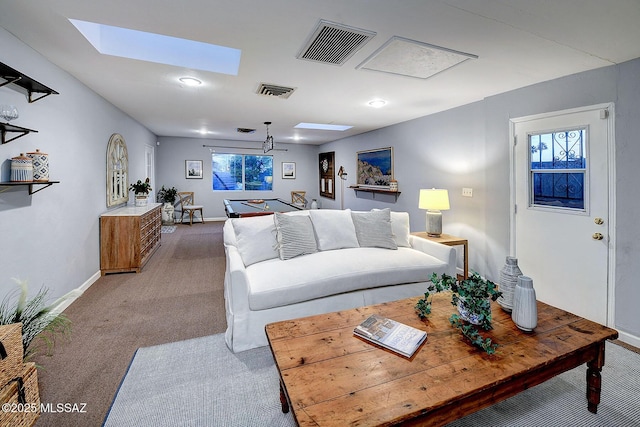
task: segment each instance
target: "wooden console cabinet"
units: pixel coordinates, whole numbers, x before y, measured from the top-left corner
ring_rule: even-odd
[[[124,272],[139,272],[161,244],[161,203],[151,203],[146,207],[126,207],[107,212],[100,216],[100,246],[101,274]]]

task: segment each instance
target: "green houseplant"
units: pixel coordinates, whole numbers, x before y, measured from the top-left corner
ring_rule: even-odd
[[[158,197],[158,202],[163,203],[169,203],[173,206],[177,199],[177,189],[174,187],[169,188],[165,188],[163,185],[158,192],[157,199]]]
[[[492,282],[484,279],[473,271],[469,278],[459,281],[453,277],[445,274],[438,276],[435,272],[430,279],[432,283],[429,287],[424,299],[419,300],[415,308],[420,318],[425,319],[431,312],[431,296],[433,292],[451,291],[452,296],[451,304],[458,308],[458,314],[454,313],[449,319],[452,326],[460,330],[463,335],[474,345],[484,350],[489,354],[494,354],[498,345],[489,338],[481,336],[480,329],[487,331],[492,329],[491,301],[496,301],[502,294],[496,289],[496,285]]]
[[[47,348],[47,354],[51,353],[55,344],[55,334],[68,335],[71,330],[71,322],[65,315],[54,312],[55,308],[63,301],[79,293],[75,290],[68,293],[51,304],[46,306],[46,298],[49,290],[42,287],[33,298],[28,299],[28,286],[26,281],[13,279],[19,286],[19,292],[9,293],[0,304],[0,325],[4,325],[16,323],[22,323],[22,339],[24,355],[24,360],[27,360],[35,355],[37,348],[32,346],[34,339],[38,336]]]
[[[152,189],[151,187],[149,178],[145,178],[147,179],[143,183],[140,179],[135,183],[130,184],[130,191],[134,191],[135,195],[144,194],[148,194]]]

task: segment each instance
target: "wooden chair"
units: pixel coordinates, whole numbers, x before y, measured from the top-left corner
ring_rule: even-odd
[[[292,204],[303,207],[305,207],[307,201],[305,197],[306,193],[306,191],[291,191],[291,200]]]
[[[194,192],[178,192],[177,194],[180,202],[181,210],[181,218],[180,223],[183,223],[183,217],[186,212],[189,216],[191,226],[193,222],[194,213],[199,211],[202,223],[204,223],[203,210],[203,205],[194,205]]]

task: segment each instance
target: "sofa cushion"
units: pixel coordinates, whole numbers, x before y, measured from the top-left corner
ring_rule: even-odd
[[[287,260],[302,255],[313,253],[317,251],[317,247],[313,225],[309,216],[291,216],[276,212],[274,215],[276,228],[277,244],[280,259]]]
[[[396,212],[392,211],[390,214],[392,232],[397,245],[397,246],[402,247],[411,247],[410,240],[410,218],[408,212]]]
[[[322,251],[346,248],[354,248],[359,246],[355,228],[351,216],[351,212],[348,208],[347,210],[311,210],[310,214],[315,231],[318,244],[318,249]]]
[[[249,288],[249,305],[251,310],[261,310],[278,307],[332,295],[363,289],[407,283],[427,282],[432,272],[441,274],[447,271],[448,267],[447,263],[423,252],[408,248],[399,248],[395,251],[377,248],[351,248],[333,251],[321,251],[313,254],[284,261],[277,258],[252,265],[246,269]]]
[[[277,258],[279,254],[276,248],[276,229],[273,216],[270,215],[242,218],[235,218],[231,219],[236,238],[237,248],[246,267],[255,263],[270,259]]]
[[[358,241],[360,247],[376,247],[390,249],[397,249],[397,245],[393,237],[390,216],[390,208],[380,210],[373,210],[369,212],[353,212],[351,213]]]

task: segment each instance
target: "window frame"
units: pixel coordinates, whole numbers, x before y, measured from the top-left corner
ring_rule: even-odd
[[[260,192],[273,191],[274,177],[273,165],[274,161],[274,156],[269,154],[253,154],[231,153],[211,153],[212,177],[212,192],[251,192],[256,191]],[[214,166],[214,156],[241,156],[241,169],[242,167],[241,176],[242,179],[241,184],[242,188],[226,189],[215,189],[215,179],[221,179],[215,175],[217,171]],[[270,158],[271,162],[270,170],[271,174],[270,187],[269,189],[247,189],[247,165],[247,157],[266,157]]]

